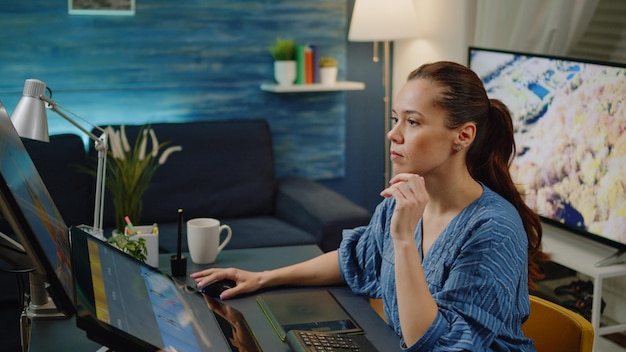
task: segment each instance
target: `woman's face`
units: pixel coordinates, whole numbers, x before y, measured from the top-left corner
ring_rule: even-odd
[[[454,130],[448,129],[445,125],[447,117],[447,112],[433,105],[433,99],[442,89],[427,79],[416,79],[407,82],[401,89],[396,97],[392,111],[392,127],[387,136],[391,142],[390,153],[394,174],[403,173],[413,173],[425,176],[441,168],[448,160],[453,150],[456,135]]]

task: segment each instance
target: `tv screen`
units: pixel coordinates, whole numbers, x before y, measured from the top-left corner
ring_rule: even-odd
[[[526,203],[546,221],[624,251],[626,244],[626,65],[543,55],[469,47],[469,66],[483,81],[489,97],[498,99],[505,103],[512,112],[517,150],[511,168],[514,181],[524,191]]]
[[[47,284],[48,292],[59,312],[69,317],[75,312],[73,286],[71,274],[69,230],[48,192],[38,172],[6,112],[4,106],[0,102],[0,211],[1,217],[9,223],[17,238],[26,251],[37,273],[37,277],[43,276]]]

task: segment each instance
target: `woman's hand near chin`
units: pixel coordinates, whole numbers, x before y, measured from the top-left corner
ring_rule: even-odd
[[[395,176],[391,179],[390,186],[381,192],[381,196],[388,198],[393,197],[396,202],[395,209],[391,219],[391,226],[390,231],[393,238],[399,240],[409,239],[414,241],[414,235],[417,224],[423,213],[429,198],[425,185],[424,178],[416,174],[403,173]]]

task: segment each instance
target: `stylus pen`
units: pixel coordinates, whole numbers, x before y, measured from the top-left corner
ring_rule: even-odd
[[[181,259],[182,253],[182,236],[183,216],[183,209],[178,208],[178,227],[177,248],[177,259]]]

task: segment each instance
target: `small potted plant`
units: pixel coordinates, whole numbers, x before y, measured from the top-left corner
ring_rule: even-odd
[[[274,60],[274,78],[279,85],[289,85],[293,84],[296,78],[295,42],[291,39],[277,38],[273,46],[269,50]]]
[[[331,57],[321,57],[319,62],[320,70],[320,83],[326,85],[332,85],[336,83],[338,71],[338,64],[337,60]]]

